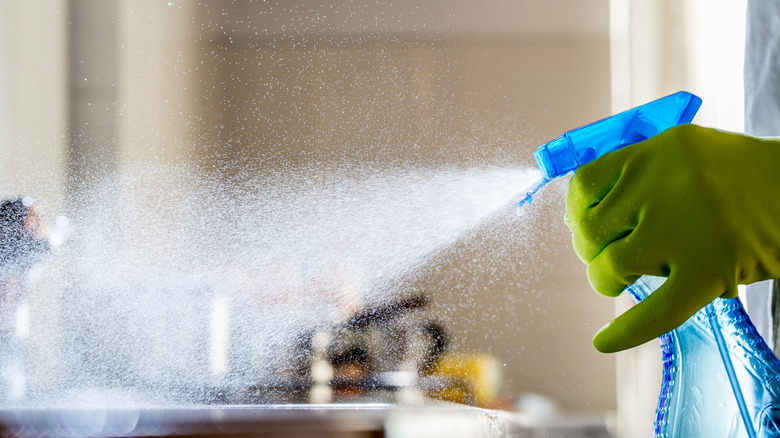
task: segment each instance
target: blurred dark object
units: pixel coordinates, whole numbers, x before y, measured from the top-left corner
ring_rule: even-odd
[[[7,199],[0,204],[0,267],[16,266],[22,268],[28,268],[41,259],[42,255],[48,251],[49,245],[45,235],[39,212],[33,200],[28,197]]]
[[[358,329],[365,328],[372,324],[387,322],[388,320],[396,318],[417,309],[424,307],[428,304],[427,299],[423,296],[413,296],[367,309],[357,314],[346,323],[347,327]]]
[[[423,327],[423,331],[431,340],[431,345],[427,352],[427,354],[420,365],[419,369],[421,374],[426,375],[432,373],[436,367],[442,356],[446,351],[448,343],[445,329],[441,324],[434,321],[428,321]]]
[[[357,397],[361,395],[366,383],[371,376],[370,361],[369,353],[362,348],[358,347],[354,347],[330,359],[333,370],[333,377],[329,384],[333,389],[333,396],[336,398],[350,398]]]
[[[239,401],[243,403],[275,403],[283,396],[284,402],[300,403],[363,402],[408,403],[420,401],[424,389],[419,386],[424,378],[434,370],[447,349],[447,335],[443,324],[430,320],[422,310],[428,305],[428,299],[420,294],[390,300],[367,307],[342,324],[300,334],[286,377],[272,385],[252,385]]]
[[[419,295],[404,298],[367,309],[351,318],[345,325],[347,330],[365,334],[373,327],[378,328],[382,335],[380,336],[385,352],[390,352],[397,356],[418,355],[415,359],[417,371],[421,374],[428,374],[435,366],[438,360],[447,349],[447,340],[446,331],[441,323],[424,319],[415,314],[417,310],[424,308],[428,305],[428,299],[424,296]],[[411,344],[416,342],[423,345],[415,352]],[[365,349],[358,347],[361,351]],[[365,335],[362,340],[365,341]]]
[[[440,323],[428,320],[422,310],[430,303],[423,294],[399,298],[367,308],[355,315],[333,333],[333,341],[327,346],[329,361],[335,375],[330,384],[333,389],[334,400],[365,398],[397,402],[399,391],[409,394],[419,390],[420,378],[429,373],[435,366],[447,347],[446,331]]]
[[[0,205],[0,400],[10,404],[22,400],[26,392],[26,377],[23,338],[19,333],[26,331],[20,325],[17,313],[27,294],[30,268],[42,259],[49,246],[39,212],[32,198],[25,197],[4,200]]]

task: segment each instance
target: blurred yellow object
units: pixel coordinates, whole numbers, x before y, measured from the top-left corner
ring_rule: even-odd
[[[495,398],[497,394],[501,377],[500,369],[496,361],[492,356],[482,353],[445,353],[437,362],[428,376],[429,385],[425,385],[427,395],[432,398],[446,401],[483,407],[487,407]]]

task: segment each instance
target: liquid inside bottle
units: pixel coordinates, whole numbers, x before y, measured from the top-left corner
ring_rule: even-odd
[[[722,299],[718,298],[676,329],[660,337],[663,365],[662,386],[655,417],[654,438],[681,437],[727,437],[731,438],[780,437],[780,363],[759,334],[746,313],[739,299]],[[666,279],[645,276],[626,289],[636,301],[641,301],[660,286]]]

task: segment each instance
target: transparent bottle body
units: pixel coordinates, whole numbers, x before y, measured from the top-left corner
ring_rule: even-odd
[[[780,363],[754,327],[738,298],[730,299],[718,298],[676,329],[660,337],[663,365],[663,379],[654,424],[654,437],[729,437],[780,437]],[[661,285],[666,279],[645,276],[626,289],[636,301],[641,301]],[[723,337],[727,358],[722,357],[716,335]],[[733,371],[733,380],[728,377],[727,359]],[[744,400],[743,411],[738,404],[739,396]],[[742,419],[746,417],[750,420],[747,426]]]

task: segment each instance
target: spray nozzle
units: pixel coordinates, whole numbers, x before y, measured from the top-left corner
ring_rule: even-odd
[[[533,153],[543,178],[531,188],[518,203],[518,212],[522,212],[524,206],[531,202],[533,195],[551,180],[567,174],[607,153],[652,137],[667,129],[677,125],[690,123],[698,110],[702,102],[700,98],[690,93],[681,91],[568,132],[558,138],[541,146]]]

